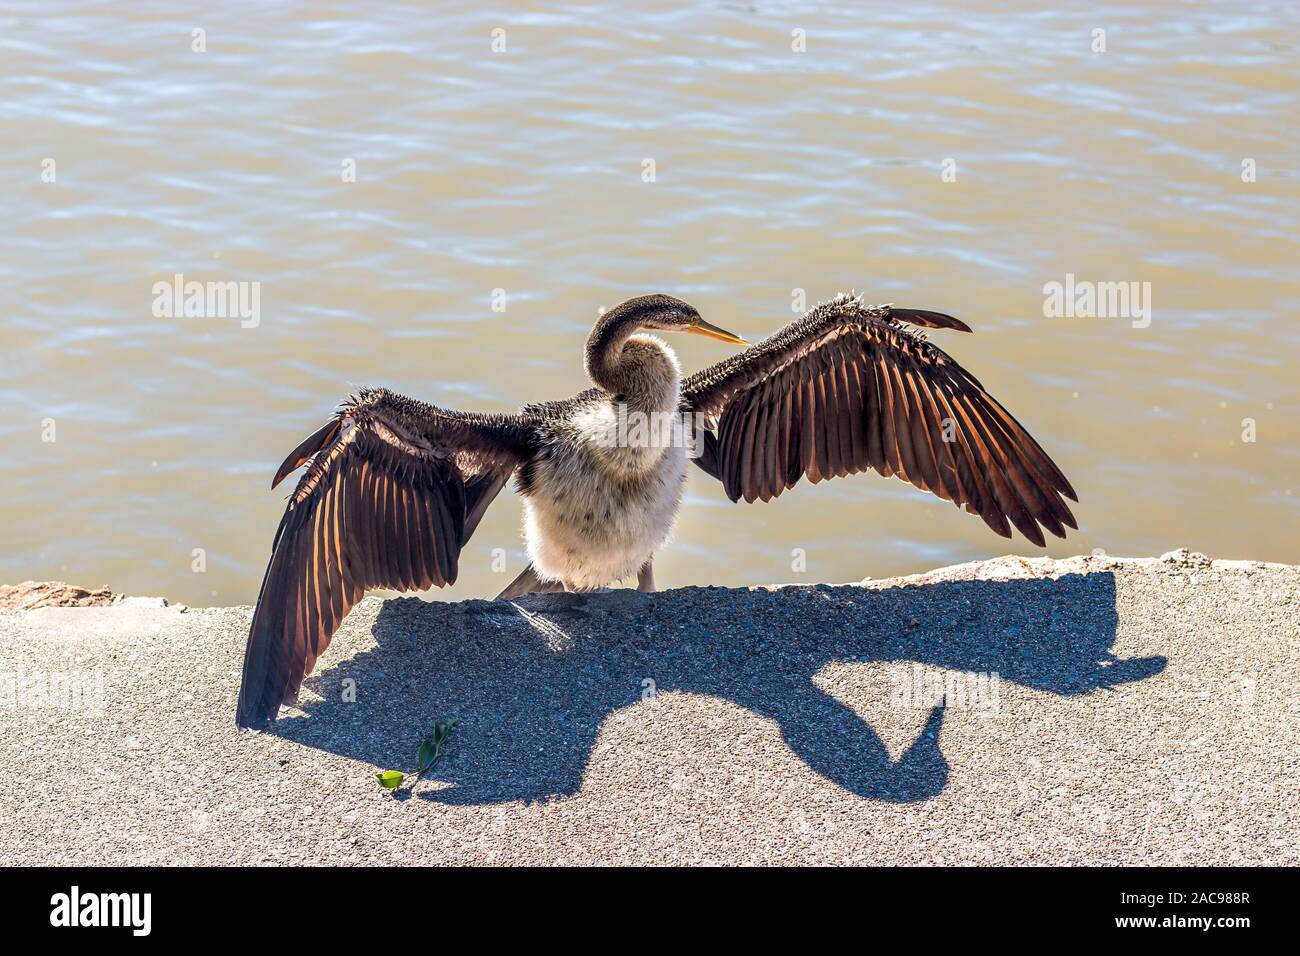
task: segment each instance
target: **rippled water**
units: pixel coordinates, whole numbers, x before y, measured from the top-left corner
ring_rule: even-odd
[[[1300,562],[1300,454],[1297,58],[1300,21],[1295,4],[1160,4],[1075,14],[965,2],[800,7],[768,3],[686,3],[656,14],[589,5],[500,14],[478,5],[226,4],[209,9],[163,4],[0,4],[0,355],[1,581],[58,578],[209,605],[253,600],[283,501],[267,488],[275,464],[357,384],[382,384],[451,407],[503,410],[583,388],[581,344],[598,308],[647,290],[677,293],[718,324],[757,338],[788,322],[797,288],[812,302],[843,290],[960,315],[978,334],[935,333],[1040,439],[1080,491],[1080,533],[1050,552],[1154,553],[1184,544],[1220,556]],[[872,474],[796,490],[773,504],[732,505],[703,474],[693,475],[677,543],[656,562],[660,586],[880,577],[1034,546],[995,538],[977,518]],[[491,596],[522,566],[517,500],[503,495],[466,551],[455,596]],[[260,320],[154,317],[152,286],[179,273],[192,280],[260,282]],[[1150,282],[1151,319],[1044,317],[1044,285],[1070,275],[1090,282]],[[673,340],[688,371],[726,356],[722,344]],[[495,547],[510,550],[505,575],[489,567]],[[806,573],[791,570],[794,548],[807,552]]]

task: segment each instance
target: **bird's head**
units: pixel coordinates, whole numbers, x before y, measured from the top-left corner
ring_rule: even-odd
[[[637,297],[624,301],[609,311],[604,318],[610,322],[634,321],[636,327],[650,331],[681,332],[701,335],[744,347],[750,344],[743,339],[704,320],[693,306],[677,298],[663,294],[652,294]]]

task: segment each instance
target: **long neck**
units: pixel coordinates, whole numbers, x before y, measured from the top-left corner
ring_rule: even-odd
[[[639,315],[614,309],[608,312],[597,321],[587,342],[585,358],[586,373],[594,384],[612,394],[625,394],[632,389],[633,383],[630,369],[624,365],[622,348],[639,327]]]

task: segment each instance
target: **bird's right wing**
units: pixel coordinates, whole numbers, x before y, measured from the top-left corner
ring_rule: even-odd
[[[281,704],[295,700],[301,683],[351,607],[371,588],[419,590],[455,582],[459,555],[484,512],[529,450],[533,434],[530,421],[519,416],[479,415],[444,410],[381,390],[365,390],[292,452],[275,475],[273,487],[297,467],[307,465],[282,518],[257,603],[246,650],[237,716],[239,726],[262,727],[273,720]]]

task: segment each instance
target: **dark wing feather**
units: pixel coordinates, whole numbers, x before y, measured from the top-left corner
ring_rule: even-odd
[[[273,720],[281,704],[295,700],[303,677],[310,671],[348,611],[371,588],[420,590],[455,582],[460,553],[486,509],[529,450],[532,432],[529,422],[521,417],[472,415],[443,410],[383,391],[364,391],[291,453],[276,474],[274,485],[299,466],[307,464],[279,525],[248,638],[237,716],[240,727],[263,727]]]
[[[994,531],[1009,538],[1013,525],[1038,546],[1045,544],[1042,527],[1059,537],[1078,525],[1063,498],[1078,500],[1069,482],[1029,433],[953,358],[900,323],[970,331],[964,323],[938,312],[864,306],[858,298],[843,296],[816,308],[769,339],[683,382],[682,411],[702,413],[712,426],[705,432],[697,465],[721,481],[731,500],[770,500],[795,485],[804,474],[813,482],[872,469],[887,477],[895,475],[981,516]]]

